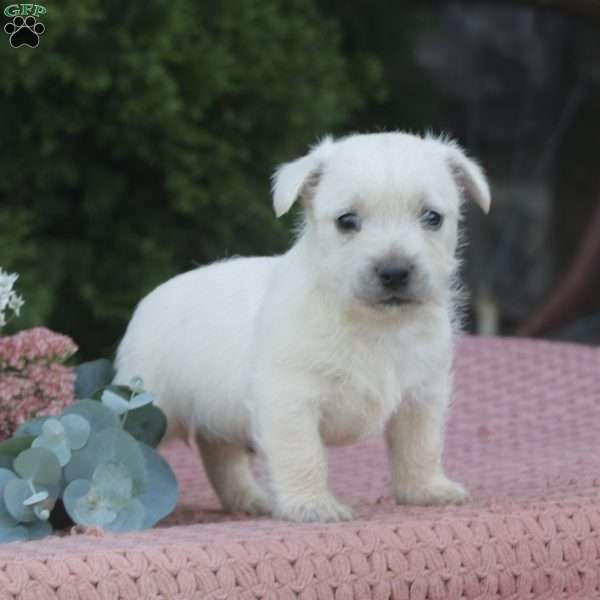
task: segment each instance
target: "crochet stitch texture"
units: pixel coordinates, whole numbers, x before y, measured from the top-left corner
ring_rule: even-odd
[[[456,365],[456,394],[447,433],[446,463],[449,475],[466,484],[474,499],[460,507],[397,507],[389,496],[389,474],[382,440],[372,438],[350,447],[329,451],[332,489],[355,509],[355,521],[341,524],[295,524],[221,513],[194,452],[178,444],[164,452],[176,470],[182,489],[181,502],[175,513],[156,530],[115,536],[92,530],[30,543],[0,545],[0,600],[25,599],[246,599],[359,600],[524,599],[600,598],[600,349],[536,340],[464,338],[459,342]]]

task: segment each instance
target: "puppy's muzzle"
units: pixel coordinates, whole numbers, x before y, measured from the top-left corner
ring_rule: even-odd
[[[379,295],[379,302],[385,305],[398,305],[410,303],[415,301],[414,289],[416,268],[413,262],[406,260],[400,260],[396,259],[383,261],[375,266],[375,276],[380,290]]]
[[[376,274],[382,287],[386,290],[393,292],[402,291],[409,287],[415,268],[413,263],[406,263],[386,262],[379,265],[375,268]]]

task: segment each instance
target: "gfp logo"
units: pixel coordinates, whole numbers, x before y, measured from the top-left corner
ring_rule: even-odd
[[[4,10],[4,15],[13,19],[4,26],[4,32],[9,35],[10,44],[14,49],[23,46],[34,48],[38,46],[40,37],[45,32],[45,27],[38,19],[39,16],[46,14],[47,10],[43,5],[35,4],[10,4]]]

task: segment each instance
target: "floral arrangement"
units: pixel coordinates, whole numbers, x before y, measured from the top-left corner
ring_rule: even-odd
[[[36,328],[20,332],[16,335],[0,337],[0,442],[12,436],[21,424],[32,417],[42,415],[56,415],[74,399],[73,389],[75,377],[74,369],[63,364],[77,351],[77,347],[69,337],[55,333],[45,328]]]
[[[115,374],[111,363],[107,359],[84,363],[74,370],[63,364],[77,349],[71,339],[42,328],[37,328],[0,339],[0,542],[36,539],[72,525],[100,527],[113,531],[128,531],[151,527],[171,512],[177,503],[178,489],[175,477],[169,466],[155,450],[167,429],[165,414],[153,404],[153,395],[143,389],[143,382],[137,377],[126,386],[111,384]],[[0,329],[8,321],[7,312],[17,316],[24,300],[12,290],[18,276],[0,270]]]

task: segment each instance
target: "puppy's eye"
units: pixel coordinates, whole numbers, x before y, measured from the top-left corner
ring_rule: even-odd
[[[339,231],[343,232],[343,233],[359,231],[361,226],[361,220],[357,213],[349,212],[342,215],[336,219],[336,225]]]
[[[420,218],[422,224],[425,227],[432,230],[439,230],[443,224],[444,216],[435,210],[428,209],[423,211]]]

